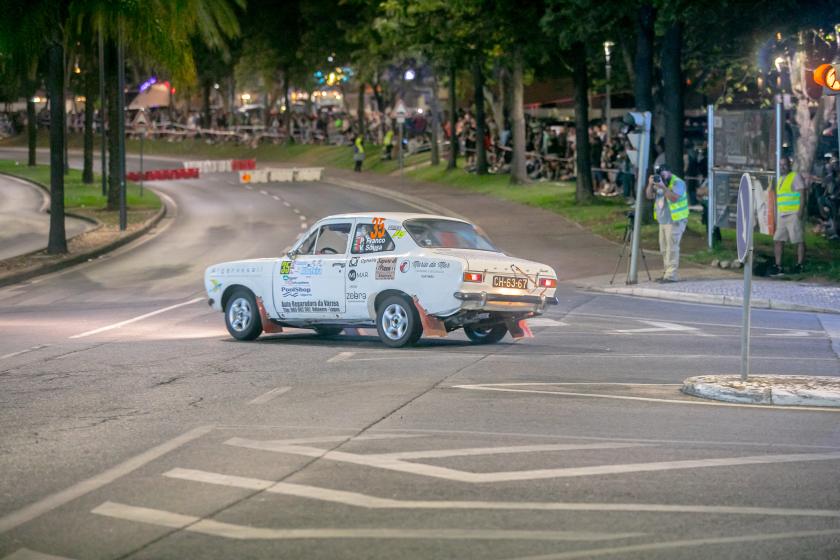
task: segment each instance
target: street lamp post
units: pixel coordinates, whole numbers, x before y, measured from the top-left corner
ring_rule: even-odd
[[[603,44],[605,56],[606,66],[606,116],[605,121],[607,126],[606,131],[606,145],[611,146],[611,127],[610,123],[611,107],[611,50],[615,43],[606,40]]]

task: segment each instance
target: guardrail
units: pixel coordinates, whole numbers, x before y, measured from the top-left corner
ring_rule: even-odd
[[[264,183],[273,182],[305,182],[321,180],[323,173],[323,168],[263,168],[265,169],[243,170],[239,171],[239,183],[244,184]]]

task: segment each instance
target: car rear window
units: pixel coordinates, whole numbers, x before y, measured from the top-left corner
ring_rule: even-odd
[[[413,239],[420,247],[429,248],[452,248],[480,250],[497,252],[498,250],[476,227],[469,223],[451,220],[439,219],[413,219],[405,221],[404,226]]]

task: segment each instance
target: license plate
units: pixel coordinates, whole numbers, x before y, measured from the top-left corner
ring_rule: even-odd
[[[493,286],[496,287],[506,288],[523,289],[528,289],[528,278],[520,278],[508,276],[493,276]]]

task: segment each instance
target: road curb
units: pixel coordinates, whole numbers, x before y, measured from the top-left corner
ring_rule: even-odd
[[[801,376],[763,375],[751,376],[743,383],[738,375],[707,375],[687,378],[683,383],[682,392],[697,397],[733,403],[785,406],[803,406],[840,408],[840,378],[821,376]]]
[[[611,287],[592,285],[580,285],[586,289],[600,292],[681,302],[711,304],[738,307],[743,306],[743,298],[730,296],[711,294],[701,294],[690,292],[677,292],[652,288],[634,287]],[[775,299],[751,298],[751,308],[791,311],[812,312],[830,314],[840,314],[840,310],[792,303]]]
[[[38,276],[58,271],[79,264],[106,254],[133,241],[146,234],[160,222],[166,216],[166,204],[162,204],[161,208],[139,228],[135,231],[115,240],[90,250],[71,256],[59,261],[35,266],[0,277],[0,287],[17,283]]]

